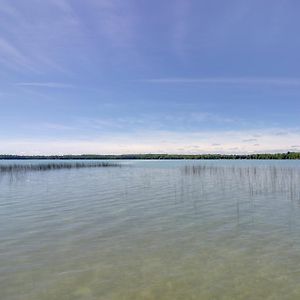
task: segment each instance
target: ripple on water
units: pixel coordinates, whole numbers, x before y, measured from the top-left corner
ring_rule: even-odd
[[[197,161],[191,162],[175,161],[166,163],[162,161],[133,164],[119,168],[86,168],[27,173],[16,178],[2,177],[0,181],[0,280],[1,300],[70,299],[295,299],[300,299],[300,214],[300,164],[296,162],[209,162]]]

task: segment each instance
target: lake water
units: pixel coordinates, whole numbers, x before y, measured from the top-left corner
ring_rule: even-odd
[[[15,174],[0,174],[0,300],[77,300],[116,299],[120,300],[149,299],[256,299],[300,299],[300,161],[121,161],[122,168],[91,168],[27,172]],[[12,161],[0,161],[2,165]],[[42,163],[27,161],[22,163]]]

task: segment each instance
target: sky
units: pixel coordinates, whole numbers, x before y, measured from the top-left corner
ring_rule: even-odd
[[[248,153],[300,151],[300,0],[164,0],[0,0],[0,154],[110,154],[133,153]]]

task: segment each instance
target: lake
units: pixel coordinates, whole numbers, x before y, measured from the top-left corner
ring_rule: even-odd
[[[8,172],[0,174],[0,300],[9,300],[124,299],[202,299],[300,299],[300,161],[192,161],[188,160],[132,161],[115,161],[123,167],[65,169],[42,171]],[[0,164],[38,164],[44,161],[0,161]]]

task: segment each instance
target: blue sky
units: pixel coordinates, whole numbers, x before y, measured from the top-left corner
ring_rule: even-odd
[[[32,154],[97,153],[239,153],[293,151],[300,151],[300,20],[299,16],[300,2],[295,0],[234,0],[223,1],[209,0],[136,1],[106,0],[1,0],[0,11],[0,153]]]

